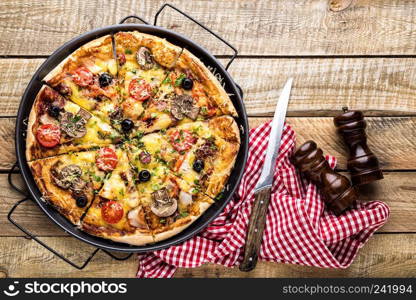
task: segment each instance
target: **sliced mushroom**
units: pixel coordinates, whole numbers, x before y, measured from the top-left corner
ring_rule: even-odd
[[[63,189],[70,189],[76,192],[82,191],[86,187],[86,182],[80,178],[82,174],[81,168],[76,165],[72,164],[62,168],[59,172],[57,169],[53,168],[51,172],[52,177],[55,184]]]
[[[168,190],[165,188],[162,189],[157,191],[153,193],[152,192],[152,197],[153,201],[151,205],[151,209],[154,214],[160,217],[166,217],[170,216],[176,212],[178,204],[176,199],[174,198],[169,197]]]
[[[142,229],[148,229],[148,225],[146,221],[145,214],[145,212],[142,207],[138,207],[128,212],[127,216],[130,224],[131,226],[136,227]]]
[[[171,113],[176,119],[180,120],[184,118],[186,116],[192,119],[192,120],[196,120],[197,117],[199,113],[200,109],[199,107],[195,105],[194,99],[189,95],[179,95],[175,97],[174,97],[172,101]]]
[[[52,171],[51,176],[53,180],[54,184],[61,188],[66,190],[69,189],[69,188],[71,184],[69,181],[62,180],[58,177],[57,177]]]
[[[60,118],[61,130],[68,136],[72,138],[79,138],[83,137],[86,133],[86,128],[85,126],[87,122],[87,120],[81,116],[85,114],[84,113],[78,114],[75,115],[70,112],[66,112],[61,113]]]
[[[200,109],[198,106],[193,105],[190,109],[186,112],[185,113],[189,118],[195,121],[197,119]]]
[[[171,113],[175,119],[180,120],[182,120],[185,116],[182,112],[180,105],[179,105],[174,102],[173,101],[171,109]]]
[[[137,52],[136,57],[136,59],[141,69],[145,70],[149,70],[153,68],[155,63],[153,59],[153,57],[150,50],[149,49],[145,47],[141,47]]]

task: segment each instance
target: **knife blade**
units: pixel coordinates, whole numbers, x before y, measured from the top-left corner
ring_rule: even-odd
[[[255,196],[255,200],[250,217],[243,260],[240,266],[240,271],[250,271],[254,269],[257,263],[259,250],[265,225],[268,205],[270,201],[271,193],[276,160],[279,153],[279,149],[288,105],[293,81],[293,78],[289,78],[283,88],[279,98],[271,125],[271,131],[269,138],[265,159],[261,174],[254,190]]]
[[[269,137],[268,146],[266,151],[266,155],[265,160],[260,177],[253,192],[256,192],[262,189],[270,186],[271,187],[273,179],[275,163],[278,155],[278,150],[280,146],[281,138],[283,130],[284,122],[286,115],[293,78],[289,78],[286,83],[282,91],[276,106],[273,119],[271,125],[271,132]]]

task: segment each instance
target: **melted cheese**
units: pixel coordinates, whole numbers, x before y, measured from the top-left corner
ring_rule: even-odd
[[[70,86],[71,92],[70,99],[77,104],[82,107],[90,111],[94,108],[95,104],[95,101],[93,100],[88,99],[82,96],[79,89],[78,89],[77,85],[70,80],[65,80],[66,85]]]
[[[74,142],[80,144],[82,143],[99,145],[103,144],[107,144],[111,142],[111,136],[114,137],[118,136],[118,133],[108,124],[102,121],[98,118],[94,116],[91,116],[86,125],[87,132],[83,137],[74,140]],[[65,111],[75,114],[79,112],[80,108],[78,105],[67,100],[64,107]]]

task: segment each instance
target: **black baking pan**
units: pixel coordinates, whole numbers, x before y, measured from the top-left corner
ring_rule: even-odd
[[[30,195],[48,217],[66,232],[80,240],[104,250],[124,252],[139,253],[163,249],[182,242],[192,237],[208,225],[223,209],[231,199],[238,186],[243,175],[248,153],[248,120],[242,98],[242,93],[229,74],[213,55],[199,45],[182,35],[158,26],[142,24],[119,24],[97,29],[78,36],[65,44],[55,51],[40,67],[36,72],[29,83],[23,95],[19,108],[16,123],[15,142],[17,162]],[[80,230],[61,215],[50,205],[42,199],[42,195],[36,185],[25,158],[27,120],[36,96],[42,85],[42,78],[46,75],[65,58],[81,46],[94,39],[109,34],[113,34],[120,31],[131,31],[136,30],[163,38],[176,45],[186,48],[195,55],[207,66],[223,79],[224,88],[230,96],[239,116],[235,119],[240,128],[241,146],[237,157],[235,166],[230,176],[222,197],[215,202],[206,212],[189,227],[175,236],[163,241],[143,246],[134,246],[115,242],[90,235]]]

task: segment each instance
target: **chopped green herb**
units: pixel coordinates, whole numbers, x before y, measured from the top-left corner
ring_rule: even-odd
[[[180,211],[180,217],[183,218],[188,216],[190,214],[187,212],[182,211],[181,213]]]
[[[131,49],[125,49],[125,54],[132,54],[133,53]]]
[[[94,180],[94,181],[101,182],[102,180],[102,178],[101,177],[96,175],[97,174],[93,174],[91,175]]]
[[[216,201],[218,201],[224,199],[224,195],[225,196],[223,192],[221,192],[218,194],[217,195],[214,199]]]
[[[144,132],[140,131],[139,130],[136,134],[136,138],[140,139],[144,136]]]
[[[186,75],[182,73],[180,75],[175,81],[174,85],[177,87],[181,85],[184,78],[185,80],[186,76]]]
[[[170,78],[171,77],[166,77],[162,82],[162,84],[168,84],[172,82]]]

